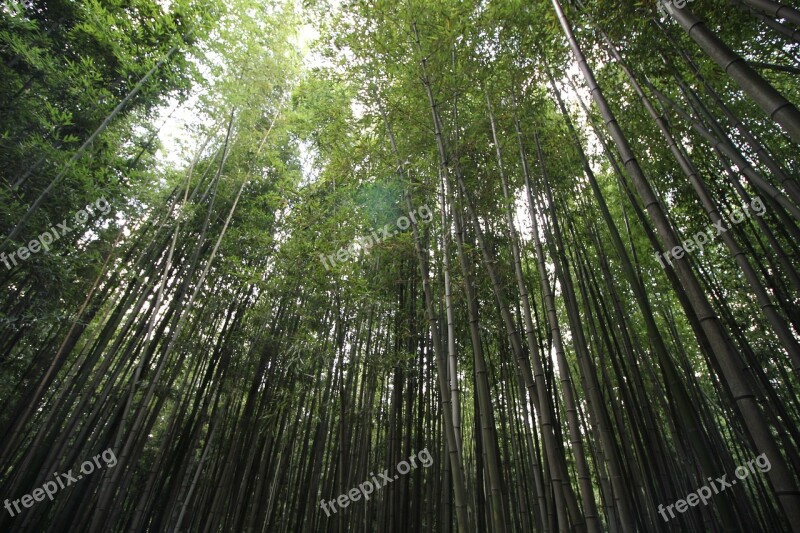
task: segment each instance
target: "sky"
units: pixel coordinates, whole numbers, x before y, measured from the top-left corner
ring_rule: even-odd
[[[191,149],[199,144],[197,138],[192,132],[197,130],[201,124],[211,128],[212,124],[209,118],[200,116],[196,109],[200,97],[204,88],[196,86],[192,95],[187,101],[180,105],[175,97],[160,109],[155,124],[162,125],[158,135],[163,147],[156,154],[157,160],[166,167],[178,168],[188,166],[193,156]],[[309,69],[322,66],[324,61],[321,55],[312,50],[313,41],[320,35],[315,26],[307,22],[301,26],[295,37],[297,49],[301,51],[304,66]],[[313,174],[307,163],[310,159],[307,146],[300,146],[304,167],[304,176],[309,177]],[[171,4],[171,0],[159,0],[160,5],[167,7]],[[295,9],[302,10],[302,1],[295,0]],[[208,70],[198,62],[198,67],[209,76]],[[339,6],[338,0],[334,0],[333,7]]]

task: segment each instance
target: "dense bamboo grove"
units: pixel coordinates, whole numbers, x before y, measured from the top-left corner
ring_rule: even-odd
[[[600,532],[800,531],[800,11],[779,0],[633,2],[348,0],[295,3],[238,0],[10,1],[0,3],[0,285],[0,469],[1,531],[319,531]]]

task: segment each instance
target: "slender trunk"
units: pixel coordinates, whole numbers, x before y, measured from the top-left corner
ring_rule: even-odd
[[[739,86],[745,93],[753,99],[769,118],[781,125],[795,142],[800,143],[800,111],[776,90],[710,30],[705,25],[701,20],[697,19],[688,7],[681,9],[677,8],[671,2],[666,4],[666,9],[686,32]],[[744,0],[750,2],[757,0]]]
[[[800,531],[800,492],[767,424],[737,353],[733,350],[718,318],[703,292],[695,275],[684,258],[675,262],[676,273],[687,290],[687,295],[701,322],[702,327],[708,338],[727,385],[753,441],[754,449],[766,455],[774,463],[768,474],[774,492],[793,530]],[[571,48],[595,101],[614,140],[624,164],[635,185],[644,205],[668,249],[680,247],[680,242],[645,176],[601,90],[574,36],[558,0],[552,0],[559,21],[570,43]],[[798,122],[798,139],[800,139],[800,120]],[[677,11],[670,6],[671,12]]]

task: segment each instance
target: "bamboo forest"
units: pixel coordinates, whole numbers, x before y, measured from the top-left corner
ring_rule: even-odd
[[[800,6],[773,0],[0,0],[0,526],[1,532],[503,533],[800,532]]]

